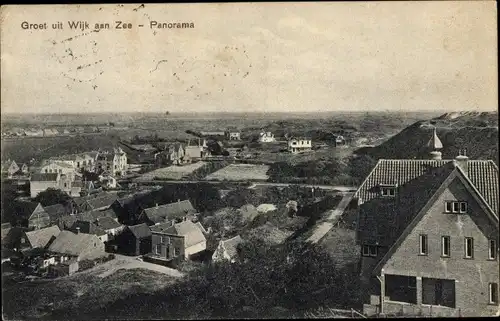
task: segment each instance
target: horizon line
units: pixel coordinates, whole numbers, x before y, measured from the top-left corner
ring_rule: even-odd
[[[498,109],[488,110],[474,110],[471,109],[467,110],[440,110],[442,111],[434,110],[375,110],[343,111],[298,111],[273,111],[269,112],[261,111],[243,111],[239,112],[221,111],[190,112],[169,112],[169,115],[203,114],[309,114],[313,112],[316,113],[345,113],[349,114],[356,113],[427,113],[450,113],[455,112],[459,113],[466,112],[498,112]],[[118,112],[112,111],[101,111],[79,112],[14,112],[11,111],[7,112],[0,112],[4,115],[75,115],[120,114],[166,114],[166,112],[154,111],[122,111]]]

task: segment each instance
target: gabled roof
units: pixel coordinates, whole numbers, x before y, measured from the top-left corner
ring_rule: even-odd
[[[101,217],[103,218],[98,218],[95,223],[98,227],[106,231],[109,230],[118,228],[122,226],[122,225],[117,222],[112,218],[108,217]]]
[[[404,240],[411,232],[420,221],[441,194],[449,185],[453,181],[457,178],[463,183],[469,193],[473,196],[490,220],[498,233],[498,227],[499,219],[496,213],[494,212],[481,195],[478,190],[460,167],[456,163],[452,163],[454,168],[446,177],[444,181],[439,185],[437,189],[434,189],[430,197],[426,197],[421,203],[425,205],[410,219],[409,224],[405,224],[404,229],[397,238],[389,249],[389,250],[381,260],[377,264],[373,272],[374,273],[378,273],[386,262],[396,251]],[[419,195],[414,194],[412,198],[417,198]]]
[[[56,182],[59,175],[58,173],[33,173],[30,178],[30,181],[47,181]]]
[[[416,177],[400,185],[397,190],[397,198],[392,198],[374,197],[362,204],[359,209],[358,228],[359,237],[367,243],[371,242],[386,246],[391,246],[407,225],[423,207],[429,199],[454,169],[453,163],[448,163],[441,167],[434,167],[429,169],[426,173]]]
[[[86,204],[92,209],[97,209],[99,208],[111,206],[118,198],[119,197],[115,194],[108,194],[100,197],[87,199]]]
[[[46,212],[47,212],[51,220],[55,220],[67,214],[68,214],[68,212],[63,204],[55,204],[53,205],[43,207],[45,211]]]
[[[80,233],[93,234],[99,236],[105,235],[108,233],[101,228],[92,222],[87,221],[77,220],[77,221],[73,223],[72,227],[70,229],[71,231],[76,232],[78,227],[80,229]]]
[[[151,231],[154,232],[165,232],[171,228],[173,224],[172,225],[172,221],[168,221],[170,222],[166,222],[158,224],[151,226],[150,227]]]
[[[230,258],[232,258],[236,257],[237,253],[238,253],[237,248],[238,245],[244,242],[244,241],[239,235],[236,236],[230,239],[220,241]]]
[[[198,225],[190,221],[183,221],[183,222],[175,224],[169,228],[164,231],[168,233],[185,237],[185,248],[190,247],[199,243],[206,241],[206,239]]]
[[[378,186],[383,185],[397,185],[401,186],[414,179],[425,174],[433,171],[433,169],[441,167],[448,163],[452,163],[453,160],[409,160],[405,159],[397,160],[393,160],[381,159],[364,181],[354,195],[360,198],[364,203],[380,196]],[[470,180],[475,186],[493,210],[498,214],[498,197],[499,193],[498,180],[498,169],[493,161],[487,160],[467,160],[467,175]]]
[[[189,214],[195,214],[196,211],[189,200],[185,200],[168,204],[147,208],[142,211],[146,214],[148,219],[156,223],[163,221],[166,219],[170,220],[172,219],[181,218]]]
[[[141,238],[150,237],[151,235],[152,234],[150,229],[147,224],[143,223],[140,224],[131,226],[128,226],[128,228],[136,238],[141,239]]]
[[[86,249],[91,246],[93,247],[95,242],[101,242],[96,235],[91,234],[81,233],[77,234],[63,229],[49,247],[48,250],[51,252],[70,255],[75,256],[79,256]]]
[[[106,218],[113,220],[117,218],[117,216],[114,210],[112,209],[106,209],[104,210],[94,210],[81,213],[77,214],[77,215],[80,220],[91,221],[93,222],[99,219]]]
[[[59,235],[60,231],[59,227],[56,225],[48,227],[28,232],[25,233],[28,240],[32,247],[33,248],[44,248],[49,242],[52,238],[52,237],[56,237]]]
[[[44,209],[43,208],[39,202],[23,201],[16,201],[15,205],[13,206],[15,207],[17,216],[28,219],[35,213],[45,213]]]

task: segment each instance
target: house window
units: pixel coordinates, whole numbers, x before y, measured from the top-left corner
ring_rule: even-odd
[[[395,196],[396,188],[394,187],[381,187],[381,195],[384,196],[389,197],[393,197]]]
[[[155,248],[155,254],[160,254],[161,252],[161,245],[156,245]]]
[[[45,173],[48,173],[48,169],[45,169]]]
[[[374,245],[363,245],[362,254],[363,256],[370,257],[376,257],[377,255],[377,247]]]
[[[441,239],[441,253],[442,257],[449,257],[450,255],[450,237],[448,236],[442,236]]]
[[[24,237],[22,238],[21,239],[21,244],[24,244],[26,241]]]
[[[59,173],[62,173],[62,169],[59,169]]]
[[[489,283],[489,303],[492,304],[498,304],[498,284],[496,283]]]
[[[178,256],[179,254],[180,256],[180,248],[176,247],[174,247],[174,257]]]
[[[489,251],[488,258],[491,260],[495,260],[496,258],[497,248],[497,244],[495,239],[490,239],[489,242]]]
[[[427,235],[421,234],[419,237],[419,254],[422,255],[427,255],[428,253],[428,240]]]
[[[169,244],[170,242],[170,238],[167,236],[160,236],[160,241],[163,245],[163,243]]]
[[[467,202],[459,201],[446,201],[445,204],[445,213],[467,213]]]
[[[473,258],[474,246],[473,242],[473,238],[469,237],[466,237],[465,240],[465,258]]]

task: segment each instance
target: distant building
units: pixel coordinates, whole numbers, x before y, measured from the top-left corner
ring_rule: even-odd
[[[212,256],[212,262],[221,262],[226,260],[232,263],[236,262],[238,255],[238,246],[245,241],[238,235],[234,237],[226,240],[221,240],[218,245]]]
[[[43,164],[38,172],[43,173],[58,173],[62,175],[67,175],[72,180],[74,180],[75,174],[75,170],[73,166],[65,162],[59,161],[47,161],[44,166]]]
[[[15,161],[12,160],[12,161],[9,160],[3,163],[2,162],[1,168],[2,174],[6,175],[10,178],[20,170],[20,168]]]
[[[295,154],[295,153],[299,153],[309,151],[313,150],[312,149],[312,142],[310,138],[291,138],[288,142],[288,151]]]
[[[139,216],[139,221],[152,225],[170,221],[180,221],[193,218],[197,212],[194,208],[189,200],[180,201],[172,203],[161,205],[156,205],[156,206],[144,209]]]
[[[88,260],[92,260],[106,256],[104,244],[96,235],[81,233],[72,233],[74,232],[63,230],[58,235],[48,248],[48,252],[62,256],[61,257],[61,261],[67,261],[73,259],[77,261]]]
[[[105,172],[114,177],[127,175],[126,174],[128,166],[127,161],[127,156],[125,152],[119,147],[118,148],[114,148],[112,153],[108,152],[100,153],[97,157],[96,167],[96,171],[101,172]]]
[[[203,139],[203,143],[201,143],[199,139],[198,141],[198,145],[192,146],[191,146],[189,141],[188,144],[185,148],[185,152],[186,156],[190,158],[193,161],[195,161],[203,159],[210,156],[211,154],[209,150],[205,139]]]
[[[173,257],[183,254],[186,259],[193,255],[197,254],[206,250],[206,239],[204,235],[204,229],[200,223],[194,223],[190,221],[183,221],[183,222],[172,224],[169,222],[150,227],[154,236],[152,245],[153,245],[152,251],[154,254],[161,255],[165,253],[165,248],[173,247],[172,251]],[[184,238],[184,242],[178,241],[178,237]],[[163,237],[164,242],[161,242],[162,238]],[[168,239],[170,237],[173,239]]]
[[[225,132],[223,131],[202,131],[200,132],[201,136],[207,137],[212,136],[225,136]]]
[[[147,253],[151,252],[151,244],[152,234],[150,229],[147,224],[143,223],[141,224],[128,226],[124,229],[122,233],[118,234],[113,242],[117,248],[118,252],[134,256],[147,254]]]
[[[339,147],[346,146],[347,144],[347,142],[343,135],[337,135],[336,134],[334,144],[335,142],[335,147]]]
[[[241,140],[241,133],[238,131],[233,130],[230,130],[226,131],[225,135],[228,140]]]
[[[261,132],[259,135],[259,142],[264,143],[275,142],[276,140],[274,134],[270,132]]]
[[[175,144],[165,145],[161,146],[162,150],[158,153],[154,155],[156,164],[160,166],[163,165],[181,165],[190,162],[189,157],[186,157],[185,150],[181,143],[173,143]]]
[[[435,130],[427,146],[430,151],[429,159],[380,159],[355,194],[358,205],[357,240],[361,248],[361,269],[362,293],[366,293],[364,300],[364,313],[370,315],[400,313],[436,316],[492,316],[499,312],[498,286],[500,282],[498,257],[499,231],[498,209],[499,202],[498,168],[492,160],[469,160],[463,151],[453,160],[442,160],[440,150],[443,146]]]
[[[53,225],[48,227],[36,230],[30,231],[25,232],[24,238],[21,239],[21,244],[24,248],[35,249],[39,248],[40,249],[44,249],[49,246],[54,239],[58,236],[61,231],[57,225]]]
[[[86,221],[78,220],[73,223],[69,230],[76,233],[80,233],[91,234],[95,235],[103,242],[107,242],[108,240],[108,236],[107,232],[92,222]]]
[[[52,188],[61,190],[65,192],[71,196],[79,196],[79,189],[72,189],[72,178],[67,176],[63,174],[55,173],[36,173],[31,175],[30,180],[30,195],[32,198],[36,197],[39,193],[48,189],[48,188]]]
[[[147,258],[154,262],[159,260],[159,263],[178,263],[184,261],[185,257],[185,237],[178,235],[166,232],[167,229],[171,227],[174,223],[165,223],[151,227],[152,239],[152,247],[150,252],[147,256]]]

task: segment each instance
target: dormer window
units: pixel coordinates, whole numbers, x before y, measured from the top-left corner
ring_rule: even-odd
[[[446,201],[445,204],[445,213],[467,213],[467,202],[459,201]]]
[[[396,193],[396,186],[381,186],[380,188],[381,196],[388,197],[395,197]]]

